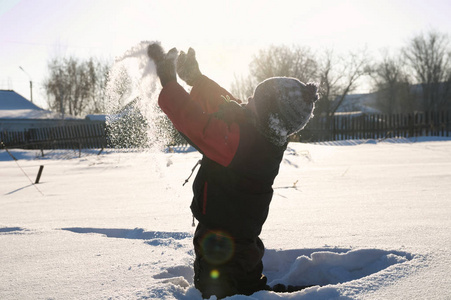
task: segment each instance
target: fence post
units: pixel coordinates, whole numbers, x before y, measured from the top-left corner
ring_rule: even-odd
[[[446,136],[449,137],[451,129],[451,110],[449,110],[446,115]]]
[[[410,114],[407,115],[408,119],[408,133],[409,131],[408,137],[411,138],[412,138],[414,134],[413,118],[414,117]]]
[[[377,138],[376,135],[376,126],[377,126],[376,122],[375,115],[371,115],[371,137],[372,139],[376,139]]]
[[[41,165],[38,172],[35,182],[35,184],[38,184],[40,180],[40,176],[41,177],[44,166],[42,165]]]

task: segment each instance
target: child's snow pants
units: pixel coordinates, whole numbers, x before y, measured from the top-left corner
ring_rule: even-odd
[[[203,297],[208,299],[212,295],[222,298],[236,294],[250,295],[255,292],[261,290],[266,289],[266,278],[262,273],[263,268],[262,259],[264,252],[264,246],[262,241],[257,237],[254,239],[236,239],[222,232],[210,230],[200,223],[199,223],[196,230],[193,242],[196,256],[194,264],[194,283],[196,288],[201,292]]]

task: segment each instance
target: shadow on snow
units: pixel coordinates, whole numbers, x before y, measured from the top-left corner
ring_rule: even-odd
[[[15,234],[20,233],[23,231],[25,231],[26,230],[20,227],[3,227],[5,228],[0,228],[0,233],[11,233]]]
[[[171,232],[149,231],[143,231],[145,230],[140,228],[130,229],[122,229],[90,228],[86,228],[74,227],[72,228],[62,228],[62,230],[70,231],[76,233],[84,234],[88,234],[92,233],[101,234],[111,238],[136,239],[146,240],[161,239],[168,239],[181,240],[186,238],[190,238],[193,236],[191,234],[183,232]]]

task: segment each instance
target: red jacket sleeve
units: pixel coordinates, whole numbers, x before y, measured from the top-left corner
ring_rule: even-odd
[[[225,102],[225,98],[241,103],[241,101],[235,98],[226,90],[220,86],[215,82],[207,77],[202,75],[199,79],[196,80],[190,94],[193,100],[201,105],[202,108],[205,112],[210,114],[216,112],[221,104]]]
[[[238,124],[234,123],[229,125],[223,121],[216,118],[210,113],[206,112],[202,106],[206,105],[207,109],[213,110],[218,108],[219,104],[224,102],[223,98],[221,102],[214,96],[218,95],[212,95],[213,102],[207,101],[207,95],[210,88],[217,92],[217,87],[207,84],[203,87],[195,86],[193,88],[196,101],[175,80],[166,84],[160,94],[158,102],[159,105],[173,123],[176,129],[183,133],[209,158],[224,166],[228,166],[234,157],[239,144],[240,132]]]

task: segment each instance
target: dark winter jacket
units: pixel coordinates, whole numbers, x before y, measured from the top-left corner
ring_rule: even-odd
[[[194,197],[190,208],[197,220],[212,230],[220,230],[237,238],[255,238],[260,234],[262,226],[267,217],[270,203],[273,193],[272,184],[279,170],[279,165],[282,159],[286,146],[277,146],[271,143],[260,133],[252,113],[245,106],[241,107],[233,96],[207,77],[203,76],[196,81],[190,95],[175,81],[166,84],[159,97],[159,105],[172,121],[177,130],[184,134],[189,140],[203,155],[202,164],[193,185]]]

